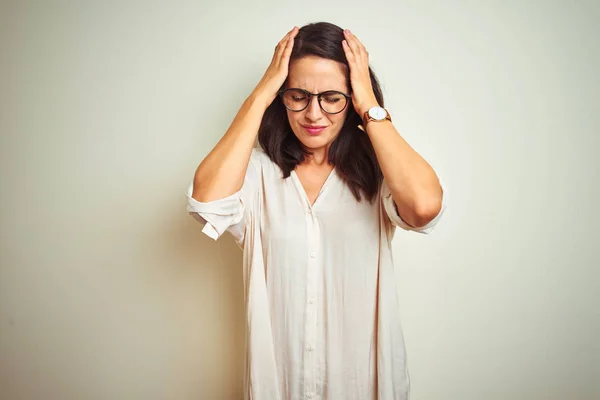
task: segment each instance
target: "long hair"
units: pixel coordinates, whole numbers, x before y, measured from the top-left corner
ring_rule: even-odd
[[[371,202],[375,197],[380,187],[383,176],[368,135],[357,127],[362,121],[362,117],[357,114],[351,101],[346,104],[349,108],[346,118],[339,134],[329,147],[328,160],[336,169],[341,178],[348,186],[357,201],[361,201],[363,195]],[[258,136],[259,144],[272,161],[281,168],[284,178],[288,178],[297,165],[303,162],[310,151],[306,149],[294,134],[289,123],[286,109],[279,95],[267,109],[261,122]],[[351,88],[349,66],[342,45],[344,38],[343,29],[328,22],[318,22],[303,26],[296,36],[290,60],[290,64],[295,60],[308,56],[315,56],[339,62],[344,66],[348,87]],[[370,77],[375,96],[380,106],[384,106],[381,88],[373,71],[369,68]]]

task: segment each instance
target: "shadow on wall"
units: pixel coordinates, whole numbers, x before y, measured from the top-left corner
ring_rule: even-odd
[[[244,341],[245,325],[242,262],[242,250],[236,245],[232,236],[228,232],[216,241],[202,233],[203,224],[197,221],[185,211],[185,205],[183,211],[172,217],[165,229],[155,233],[168,243],[162,256],[162,272],[168,274],[167,280],[173,284],[172,290],[177,299],[175,303],[176,322],[182,325],[176,328],[186,337],[184,348],[185,365],[195,370],[196,387],[205,398],[241,398],[245,355]]]

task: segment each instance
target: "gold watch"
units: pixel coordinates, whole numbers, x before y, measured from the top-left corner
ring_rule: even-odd
[[[374,106],[364,113],[363,118],[363,128],[366,129],[367,124],[371,121],[379,122],[387,120],[392,121],[391,117],[389,113],[385,108],[378,106]]]

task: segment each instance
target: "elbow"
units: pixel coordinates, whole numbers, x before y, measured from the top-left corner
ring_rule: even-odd
[[[441,192],[437,195],[420,196],[414,201],[412,205],[406,209],[406,215],[401,218],[414,228],[421,228],[427,225],[438,216],[441,211],[443,205],[442,202],[442,196]]]
[[[199,179],[197,174],[195,178],[194,177],[191,193],[191,197],[198,202],[203,203],[208,203],[226,196],[220,195],[222,194],[215,191],[214,185],[210,185],[210,181],[203,179]]]
[[[198,202],[203,203],[208,203],[226,196],[219,192],[219,187],[215,184],[215,180],[211,176],[207,176],[201,169],[198,169],[195,175],[193,180],[191,193],[191,197]]]
[[[440,195],[425,200],[421,200],[414,208],[413,221],[416,227],[421,227],[425,226],[438,216],[442,208],[442,196]]]
[[[433,206],[421,207],[417,209],[414,215],[414,227],[423,227],[430,223],[439,213],[441,209],[441,203],[437,206]]]
[[[191,194],[191,198],[199,202],[204,203],[209,201],[206,195],[206,190],[202,186],[200,181],[196,178],[195,178],[193,182]]]

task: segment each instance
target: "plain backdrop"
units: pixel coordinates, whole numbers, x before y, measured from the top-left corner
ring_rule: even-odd
[[[135,400],[240,399],[244,361],[241,253],[229,235],[215,242],[201,233],[202,226],[186,213],[184,195],[198,163],[214,146],[270,62],[274,46],[289,29],[309,22],[329,21],[352,30],[366,46],[383,87],[387,105],[401,134],[433,165],[447,187],[448,209],[438,228],[429,236],[399,231],[393,241],[414,400],[590,400],[600,398],[600,235],[598,231],[600,116],[598,1],[341,1],[251,2],[17,1],[0,5],[0,397],[4,400]]]

